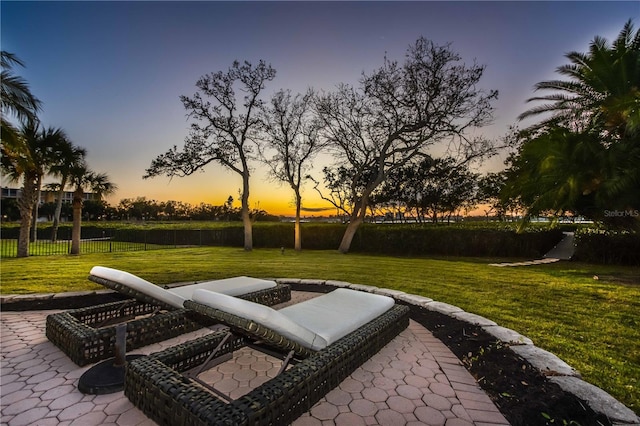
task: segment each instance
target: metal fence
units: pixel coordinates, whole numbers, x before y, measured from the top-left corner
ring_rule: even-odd
[[[234,245],[240,242],[238,233],[228,229],[210,230],[172,230],[155,229],[149,230],[111,229],[87,227],[81,229],[80,253],[100,253],[134,251],[174,248],[182,247]],[[52,241],[51,236],[52,232],[51,228],[38,229],[37,239],[31,241],[29,245],[29,254],[33,256],[70,254],[71,250],[71,228],[64,228],[58,229],[56,241]],[[0,244],[0,257],[6,258],[17,257],[19,228],[2,229]]]

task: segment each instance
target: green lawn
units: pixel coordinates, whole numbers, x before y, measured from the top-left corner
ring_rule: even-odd
[[[390,288],[426,296],[486,317],[530,337],[536,345],[556,354],[581,372],[584,379],[604,389],[640,414],[640,268],[594,265],[571,262],[513,268],[498,268],[487,265],[497,259],[447,258],[433,259],[351,254],[343,255],[333,251],[304,251],[300,254],[288,249],[283,256],[279,250],[261,249],[248,252],[235,248],[207,247],[203,248],[39,257],[20,259],[3,259],[1,266],[1,294],[74,291],[100,288],[85,278],[93,265],[101,265],[126,270],[158,284],[244,275],[279,278],[284,277],[331,279]]]

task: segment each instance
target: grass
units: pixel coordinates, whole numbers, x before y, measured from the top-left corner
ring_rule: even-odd
[[[605,266],[571,262],[515,268],[499,268],[488,266],[496,259],[448,258],[433,259],[352,254],[341,255],[333,251],[286,251],[284,255],[279,250],[261,249],[248,252],[234,248],[207,247],[203,248],[93,254],[78,256],[58,256],[2,259],[1,272],[1,294],[46,293],[101,288],[85,279],[94,264],[126,270],[158,284],[246,275],[258,277],[285,277],[331,279],[390,288],[421,295],[458,306],[468,311],[484,316],[531,338],[537,346],[553,352],[581,372],[584,379],[604,389],[636,412],[640,411],[640,269],[631,267]]]

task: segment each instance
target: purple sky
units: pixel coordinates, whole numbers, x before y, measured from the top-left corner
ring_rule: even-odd
[[[75,144],[87,148],[89,165],[96,171],[107,173],[120,189],[109,201],[115,205],[120,199],[141,196],[151,199],[222,204],[230,194],[238,199],[239,177],[211,164],[204,173],[181,179],[156,178],[142,181],[142,176],[152,159],[174,145],[182,146],[189,124],[178,96],[195,94],[195,80],[207,73],[227,69],[234,60],[267,61],[277,70],[277,78],[268,85],[265,98],[282,87],[298,92],[310,86],[330,91],[340,82],[355,84],[363,71],[368,72],[381,65],[385,52],[391,59],[402,59],[408,45],[422,35],[439,44],[447,43],[469,63],[474,60],[487,66],[482,88],[499,90],[494,124],[482,131],[488,137],[501,137],[527,107],[534,83],[558,77],[555,68],[568,62],[564,56],[569,51],[586,52],[593,37],[599,35],[612,41],[629,18],[640,26],[640,2],[232,2],[0,2],[2,49],[16,54],[27,66],[16,71],[28,80],[33,93],[44,102],[43,125],[63,128]],[[251,194],[251,204],[275,213],[288,209],[291,196],[289,189],[267,182],[263,171],[256,163]],[[304,194],[308,208],[321,205],[309,187]],[[493,171],[501,167],[500,159],[485,165]]]

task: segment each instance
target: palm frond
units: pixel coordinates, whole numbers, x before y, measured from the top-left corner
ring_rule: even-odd
[[[545,104],[534,107],[519,116],[519,120],[551,112],[554,117],[533,125],[536,129],[565,120],[564,124],[580,128],[600,129],[607,134],[620,138],[638,131],[640,127],[640,116],[637,112],[640,99],[637,92],[640,85],[640,31],[635,32],[629,20],[611,46],[604,37],[597,36],[590,42],[588,53],[570,52],[565,56],[570,62],[555,69],[559,74],[569,78],[566,80],[553,80],[540,82],[534,86],[536,91],[550,91],[555,92],[549,95],[530,97],[527,102],[545,102]]]
[[[0,89],[0,102],[3,114],[9,114],[13,115],[21,121],[31,120],[35,120],[37,112],[41,110],[41,101],[32,94],[26,81],[22,77],[18,76],[13,73],[13,65],[25,66],[15,55],[4,51],[0,51],[0,62],[2,66]]]
[[[24,64],[15,54],[2,50],[0,53],[0,64],[2,68],[8,69],[12,69],[14,64],[22,67],[26,66]]]

